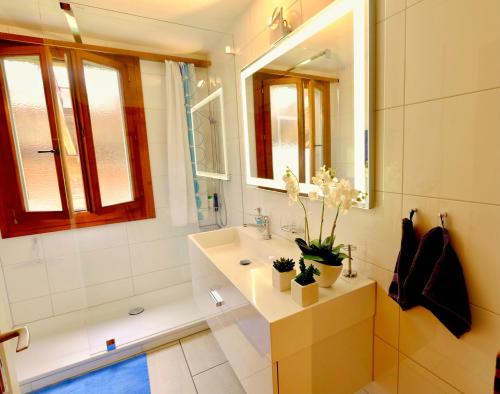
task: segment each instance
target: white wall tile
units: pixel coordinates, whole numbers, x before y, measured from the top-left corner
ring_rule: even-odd
[[[0,257],[3,265],[15,264],[15,263],[31,261],[42,258],[42,251],[40,238],[37,236],[25,236],[23,237],[9,238],[0,240]]]
[[[388,288],[386,287],[382,287],[381,284],[377,283],[376,302],[376,307],[374,329],[375,334],[388,344],[397,349],[399,345],[399,320],[400,306],[387,294]]]
[[[459,390],[466,393],[486,393],[491,390],[495,368],[495,359],[500,341],[500,316],[476,307],[472,307],[472,315],[473,325],[472,330],[459,339],[455,338],[430,312],[421,307],[417,307],[400,314],[401,322],[401,329],[400,350],[405,354]]]
[[[500,203],[500,184],[491,178],[500,172],[500,158],[497,148],[500,144],[500,135],[497,131],[500,127],[500,117],[497,109],[500,104],[500,89],[493,90],[407,106],[405,110],[404,193],[496,204]]]
[[[483,0],[479,3],[466,0],[425,0],[408,9],[407,14],[406,86],[406,102],[410,103],[500,86],[500,75],[497,71],[500,67],[500,25],[497,20],[500,13],[500,3],[496,0]]]
[[[459,258],[463,269],[470,300],[474,304],[500,314],[500,298],[497,293],[498,281],[500,274],[500,267],[496,253],[500,240],[500,235],[497,230],[500,217],[500,206],[468,203],[456,201],[433,199],[405,196],[403,205],[405,212],[415,206],[418,210],[414,218],[415,227],[422,233],[439,224],[438,212],[447,212],[448,216],[445,224],[450,233],[451,243]]]
[[[101,249],[109,248],[124,245],[128,243],[126,228],[125,224],[122,223],[116,224],[92,227],[88,228],[80,229],[76,232],[76,236],[78,244],[78,252],[86,252]]]
[[[186,264],[181,266],[170,268],[141,275],[136,275],[133,277],[135,294],[141,294],[157,290],[168,287],[191,281],[191,273],[190,266]]]
[[[133,295],[133,286],[131,278],[124,279],[105,283],[93,286],[86,287],[88,305],[93,306],[124,298],[129,297]]]
[[[364,388],[368,394],[398,394],[398,351],[377,337],[375,335],[374,340],[374,366],[373,381]]]
[[[130,250],[131,256],[132,268],[134,275],[142,274],[167,268],[181,265],[189,263],[187,248],[187,238],[183,236],[168,239],[132,245]]]
[[[57,257],[65,255],[74,254],[78,252],[78,246],[75,231],[72,230],[68,231],[62,231],[43,234],[41,236],[42,243],[43,249],[43,255],[47,258]]]
[[[377,191],[402,193],[403,164],[403,147],[404,107],[396,108],[378,111],[376,113],[376,128],[375,147],[376,151],[375,160],[375,187]]]
[[[140,65],[141,75],[146,74],[158,75],[162,75],[164,72],[164,62],[154,61],[140,60]]]
[[[420,394],[424,393],[429,394],[459,394],[460,392],[437,377],[427,370],[423,368],[410,359],[400,354],[399,367],[399,393],[412,394]]]
[[[150,165],[151,169],[151,173],[153,177],[164,176],[168,175],[167,171],[168,167],[167,162],[167,145],[163,144],[149,143],[148,145],[149,149]]]
[[[83,288],[77,289],[60,293],[56,293],[51,295],[54,312],[57,315],[75,311],[83,309],[87,307],[87,297],[86,290]]]
[[[376,0],[376,21],[378,22],[404,10],[406,7],[406,0]]]
[[[164,208],[168,206],[168,175],[162,175],[153,177],[152,178],[153,186],[154,200],[156,211],[160,208]],[[157,214],[158,216],[158,211]]]
[[[148,74],[142,74],[142,85],[143,89],[144,105],[146,109],[165,109],[165,79],[163,74]]]
[[[41,260],[37,260],[35,261],[15,264],[4,267],[5,279],[10,302],[15,302],[43,296],[49,294],[49,289],[47,277],[47,273],[45,263]]]
[[[376,108],[381,109],[403,105],[404,101],[405,56],[405,13],[399,13],[377,24],[376,31],[376,91]]]
[[[15,325],[23,324],[29,322],[42,319],[49,317],[53,315],[51,300],[50,296],[44,296],[42,297],[36,298],[11,304],[11,308],[13,320]]]
[[[167,142],[166,119],[166,114],[165,110],[161,109],[145,108],[145,115],[147,131],[148,144],[164,144]]]
[[[73,254],[75,255],[69,255],[51,258],[47,259],[46,261],[48,277],[51,292],[63,292],[83,287],[84,285],[84,281],[80,255]]]
[[[130,277],[131,273],[129,249],[125,246],[98,250],[81,254],[81,260],[84,282],[87,286],[120,279]]]

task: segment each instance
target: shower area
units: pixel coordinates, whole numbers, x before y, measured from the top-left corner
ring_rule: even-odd
[[[31,235],[0,240],[1,275],[0,292],[12,326],[27,325],[30,331],[31,343],[29,349],[15,355],[17,376],[23,392],[34,390],[63,379],[155,347],[206,328],[206,324],[192,297],[191,270],[187,248],[187,234],[226,226],[229,222],[228,167],[224,139],[219,136],[221,128],[237,130],[237,118],[234,56],[225,52],[225,48],[233,46],[232,36],[218,31],[190,27],[187,21],[175,23],[71,2],[71,15],[77,23],[79,35],[84,44],[152,54],[165,54],[202,60],[184,83],[190,86],[185,103],[193,178],[197,221],[177,226],[172,219],[173,207],[169,198],[171,184],[167,169],[168,150],[165,67],[163,60],[140,59],[140,72],[156,218]],[[0,32],[74,42],[75,37],[68,28],[68,13],[62,11],[57,2],[41,0],[20,0],[4,7],[5,15],[0,16]],[[67,77],[61,64],[53,64],[62,113],[66,114],[64,95],[68,95]],[[64,142],[68,160],[78,161],[77,152]],[[16,6],[30,11],[20,20],[14,17]],[[75,143],[73,129],[66,130],[68,141]],[[101,88],[111,80],[104,75]]]

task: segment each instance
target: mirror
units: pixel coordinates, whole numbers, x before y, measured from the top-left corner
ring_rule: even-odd
[[[192,107],[191,112],[193,123],[194,152],[196,172],[198,176],[225,180],[229,180],[228,171],[228,167],[226,151],[226,143],[223,104],[223,92],[221,87]]]
[[[288,165],[301,182],[301,192],[312,191],[311,179],[322,165],[336,169],[337,178],[345,178],[366,197],[358,206],[365,208],[371,207],[373,181],[373,150],[371,83],[370,17],[371,6],[369,0],[336,0],[247,67],[242,70],[241,77],[247,184],[274,189],[284,189],[282,177]]]

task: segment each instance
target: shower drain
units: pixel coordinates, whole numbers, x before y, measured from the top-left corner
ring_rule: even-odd
[[[144,313],[144,308],[140,306],[139,307],[135,307],[129,310],[129,315],[137,315],[142,313],[143,311]]]

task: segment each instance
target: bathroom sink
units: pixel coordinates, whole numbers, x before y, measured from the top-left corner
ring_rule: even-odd
[[[281,257],[294,258],[297,262],[301,252],[293,242],[275,235],[269,240],[264,240],[257,228],[234,227],[208,232],[189,235],[189,247],[194,297],[214,336],[246,392],[250,394],[311,394],[319,392],[338,393],[352,393],[363,387],[371,380],[372,368],[372,357],[373,319],[375,307],[375,282],[361,275],[349,279],[342,277],[330,288],[319,288],[319,301],[305,308],[294,302],[289,291],[280,291],[272,287],[272,260]],[[240,261],[246,259],[251,260],[250,265],[241,265]]]
[[[293,242],[275,235],[269,240],[263,240],[258,229],[243,227],[232,227],[224,229],[190,235],[189,238],[196,248],[190,248],[193,260],[195,253],[202,253],[263,316],[270,323],[284,318],[305,309],[292,300],[289,293],[275,291],[272,286],[272,260],[281,257],[293,258],[297,263],[300,256],[300,250]],[[321,288],[318,304],[340,297],[355,290],[374,285],[372,281],[361,276],[355,279],[340,278],[333,287],[325,289]],[[241,265],[240,261],[247,259],[253,262],[248,265]]]
[[[258,229],[251,227],[233,227],[209,232],[194,234],[190,236],[207,255],[223,259],[225,264],[232,264],[242,266],[238,263],[243,260],[250,260],[251,264],[244,266],[248,269],[253,269],[260,266],[271,264],[275,258],[284,257],[299,258],[299,250],[292,247],[290,242],[279,237],[275,237],[269,240],[263,240],[261,234]]]

